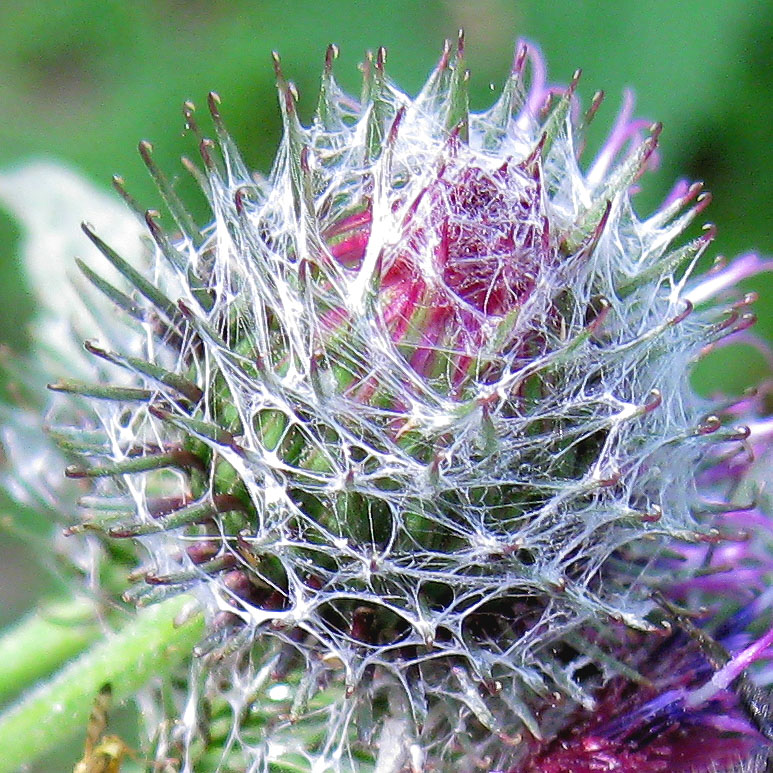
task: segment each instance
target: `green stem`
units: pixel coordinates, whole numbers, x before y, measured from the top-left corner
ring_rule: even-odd
[[[100,629],[97,623],[95,603],[85,598],[45,603],[0,636],[0,702],[9,699],[51,672],[79,653],[100,636]]]
[[[175,619],[190,601],[190,597],[180,596],[140,611],[123,629],[96,644],[32,691],[22,696],[20,700],[0,715],[0,773],[11,773],[50,750],[77,732],[84,733],[94,700],[103,684],[110,683],[116,702],[128,698],[155,676],[168,672],[186,656],[200,639],[203,629],[202,617],[198,615],[179,626],[175,626]]]

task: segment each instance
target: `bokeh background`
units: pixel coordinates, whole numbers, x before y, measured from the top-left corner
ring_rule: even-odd
[[[267,172],[279,140],[280,129],[270,51],[281,51],[284,70],[300,89],[302,116],[312,115],[325,46],[333,41],[341,47],[336,75],[347,90],[358,93],[358,64],[367,48],[389,47],[388,73],[408,92],[417,91],[438,56],[443,40],[465,27],[473,109],[486,108],[506,76],[518,35],[538,42],[546,56],[552,81],[567,82],[577,67],[584,68],[580,92],[586,104],[595,90],[604,88],[608,97],[594,125],[596,144],[614,118],[625,86],[635,88],[638,115],[664,122],[660,169],[650,176],[637,204],[642,214],[658,203],[678,177],[704,180],[715,199],[706,216],[720,227],[712,254],[732,255],[751,249],[773,256],[773,152],[773,3],[760,0],[516,0],[340,0],[59,0],[3,0],[0,20],[0,170],[43,156],[65,162],[107,190],[112,174],[121,172],[134,196],[149,208],[158,204],[158,196],[135,151],[138,139],[153,140],[158,164],[179,178],[178,186],[203,216],[204,208],[178,163],[180,154],[195,152],[192,141],[182,135],[181,103],[188,98],[204,107],[209,89],[220,93],[223,113],[248,162]],[[17,618],[49,589],[47,575],[36,567],[38,548],[29,546],[0,525],[0,624]],[[0,212],[0,340],[21,352],[28,344],[25,326],[35,306],[17,262],[19,232],[12,220]],[[704,364],[698,375],[700,387],[708,392],[720,382],[736,390],[764,375],[764,361],[750,349],[740,349]],[[757,306],[760,333],[773,340],[773,290]],[[765,296],[769,274],[749,283]]]

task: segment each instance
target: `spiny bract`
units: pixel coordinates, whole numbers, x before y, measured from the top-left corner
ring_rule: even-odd
[[[140,150],[179,231],[162,231],[155,212],[143,213],[156,248],[146,267],[131,266],[86,225],[84,230],[124,279],[114,285],[86,265],[83,273],[121,312],[120,320],[94,297],[99,340],[86,342],[87,350],[113,367],[94,366],[94,377],[51,385],[68,396],[54,408],[52,421],[77,409],[77,427],[61,427],[56,437],[85,457],[67,475],[94,481],[79,530],[138,541],[148,557],[128,598],[144,603],[193,588],[209,616],[211,629],[194,672],[201,695],[226,699],[235,723],[226,745],[224,769],[265,770],[278,758],[315,770],[362,769],[374,745],[378,771],[493,763],[514,770],[579,707],[592,709],[596,690],[614,676],[637,677],[619,657],[624,638],[662,629],[664,616],[650,595],[674,570],[655,559],[667,541],[722,540],[697,492],[696,475],[713,448],[733,448],[745,431],[723,426],[690,387],[690,365],[707,345],[751,324],[743,301],[729,309],[707,302],[728,283],[698,284],[689,274],[712,237],[712,229],[685,245],[673,244],[708,201],[699,186],[678,185],[658,212],[640,221],[630,201],[635,184],[653,161],[660,127],[631,119],[631,97],[594,161],[580,165],[585,129],[602,100],[598,94],[583,115],[574,88],[548,88],[537,49],[521,43],[500,99],[485,113],[469,113],[463,44],[447,47],[423,90],[412,100],[388,82],[383,51],[365,62],[362,101],[342,93],[331,74],[335,48],[328,51],[318,110],[309,128],[298,120],[295,93],[276,63],[285,136],[268,180],[250,173],[223,124],[215,94],[209,100],[217,142],[200,136],[191,104],[185,106],[187,128],[199,137],[204,172],[188,163],[213,208],[213,221],[200,230],[142,142]],[[196,764],[204,705],[193,701],[158,753],[185,746],[186,771]],[[275,713],[256,720],[259,694],[278,705]]]

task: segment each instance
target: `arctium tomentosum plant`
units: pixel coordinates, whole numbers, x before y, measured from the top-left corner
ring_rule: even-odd
[[[694,769],[688,751],[710,735],[718,760],[739,759],[763,745],[765,730],[733,688],[736,678],[768,645],[748,651],[752,634],[704,633],[726,656],[712,658],[675,604],[705,603],[699,591],[708,543],[720,546],[735,533],[700,478],[748,439],[721,406],[698,397],[690,385],[690,366],[707,346],[747,329],[753,320],[743,297],[718,303],[745,269],[733,264],[704,279],[691,273],[713,236],[712,226],[689,242],[679,238],[709,201],[699,185],[678,184],[659,210],[641,220],[632,203],[633,191],[653,161],[661,127],[633,119],[630,96],[596,157],[581,158],[587,127],[602,102],[598,93],[584,111],[576,94],[579,72],[565,89],[547,85],[538,50],[522,42],[501,96],[487,112],[469,112],[462,39],[443,54],[420,94],[410,99],[386,78],[384,50],[365,60],[362,99],[343,94],[333,77],[334,47],[328,50],[318,108],[309,127],[298,120],[295,91],[276,62],[284,135],[268,179],[249,171],[222,122],[217,95],[208,97],[216,140],[201,135],[192,104],[185,104],[186,128],[198,139],[203,168],[185,161],[212,206],[212,221],[200,227],[142,142],[140,151],[175,225],[163,229],[157,213],[140,211],[155,245],[144,266],[127,261],[110,247],[110,234],[83,229],[121,277],[108,282],[99,266],[80,266],[93,288],[92,374],[51,384],[60,394],[51,415],[77,418],[54,434],[74,458],[66,475],[91,482],[76,531],[112,547],[133,540],[143,558],[125,598],[144,604],[184,591],[194,591],[210,624],[192,665],[191,698],[158,740],[160,756],[185,760],[186,770],[372,769],[590,770],[602,751],[622,770]],[[632,713],[630,732],[613,724],[617,704]],[[726,675],[717,690],[699,692],[715,671]],[[733,631],[768,613],[761,601]],[[674,671],[656,670],[660,651]],[[653,747],[666,726],[668,743]]]

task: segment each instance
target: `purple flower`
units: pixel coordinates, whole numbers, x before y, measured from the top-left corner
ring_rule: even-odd
[[[773,629],[751,643],[747,627],[758,615],[770,616],[766,603],[756,601],[727,621],[713,635],[682,618],[680,628],[663,639],[627,641],[627,663],[634,665],[641,678],[637,681],[616,677],[599,690],[593,711],[578,710],[549,742],[536,745],[528,759],[512,770],[534,773],[617,771],[624,773],[670,771],[690,773],[694,771],[739,770],[746,763],[754,765],[750,770],[764,770],[766,752],[773,737],[773,710],[769,691],[753,684],[746,671],[756,659],[772,657]]]

